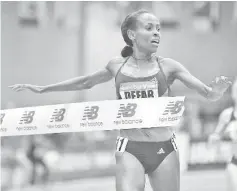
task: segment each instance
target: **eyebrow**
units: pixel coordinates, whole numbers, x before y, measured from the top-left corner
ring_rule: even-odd
[[[147,23],[144,25],[158,25],[160,27],[161,26],[160,23],[155,24],[153,23]]]

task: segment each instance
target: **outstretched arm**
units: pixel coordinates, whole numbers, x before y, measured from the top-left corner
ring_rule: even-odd
[[[36,93],[41,93],[59,91],[74,91],[78,90],[89,89],[98,84],[100,84],[108,81],[112,79],[113,75],[110,70],[107,67],[103,69],[92,74],[85,76],[81,76],[70,79],[57,83],[44,86],[39,86],[28,84],[17,84],[9,87],[15,91],[20,91],[28,89]]]
[[[231,83],[228,79],[228,78],[223,76],[219,77],[218,77],[208,86],[195,77],[182,65],[178,62],[171,59],[169,59],[169,63],[171,63],[172,70],[173,76],[181,81],[188,87],[191,89],[194,89],[201,95],[212,101],[215,101],[221,98],[226,90],[227,90]]]
[[[95,85],[103,83],[108,81],[112,79],[113,77],[109,70],[108,70],[105,68],[90,75],[77,77],[61,82],[58,83],[45,86],[42,92],[62,91],[73,91],[78,90],[89,89],[95,86]]]

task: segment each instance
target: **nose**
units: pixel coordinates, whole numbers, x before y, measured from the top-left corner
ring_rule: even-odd
[[[154,30],[153,35],[156,37],[160,36],[160,32],[156,30]]]

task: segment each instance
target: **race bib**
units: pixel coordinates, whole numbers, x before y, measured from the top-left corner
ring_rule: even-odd
[[[158,92],[158,83],[156,79],[154,78],[155,79],[151,81],[139,82],[132,82],[122,83],[120,86],[120,94],[123,100],[124,99],[128,99],[145,98],[157,98],[159,97]]]

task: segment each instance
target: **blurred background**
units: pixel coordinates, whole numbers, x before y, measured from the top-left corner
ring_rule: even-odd
[[[25,83],[43,85],[54,83],[78,76],[94,72],[106,66],[110,59],[119,55],[121,50],[125,45],[120,30],[121,23],[128,13],[143,8],[151,11],[161,20],[161,43],[158,51],[158,55],[172,58],[180,62],[195,76],[208,85],[217,76],[223,75],[231,77],[237,76],[237,2],[201,2],[174,2],[128,1],[98,2],[74,1],[70,2],[44,1],[23,1],[1,2],[1,109],[6,109],[24,107],[88,101],[110,100],[116,98],[114,81],[97,86],[92,89],[78,92],[62,92],[42,94],[34,94],[30,92],[15,93],[7,87],[17,83]],[[99,131],[101,132],[78,133],[68,133],[30,136],[1,137],[1,190],[91,190],[95,189],[115,190],[114,175],[114,151],[117,132],[111,131]],[[231,149],[229,140],[225,140],[217,145],[208,145],[206,140],[208,135],[213,132],[216,126],[219,114],[224,109],[232,105],[229,90],[222,99],[216,102],[209,102],[177,81],[172,86],[173,93],[177,96],[186,95],[186,110],[181,123],[176,129],[181,161],[181,191],[190,190],[208,190],[223,191],[228,189],[224,170],[226,164],[231,158]],[[39,158],[32,163],[32,153]],[[150,190],[148,182],[146,190]],[[201,184],[205,179],[205,185]]]

